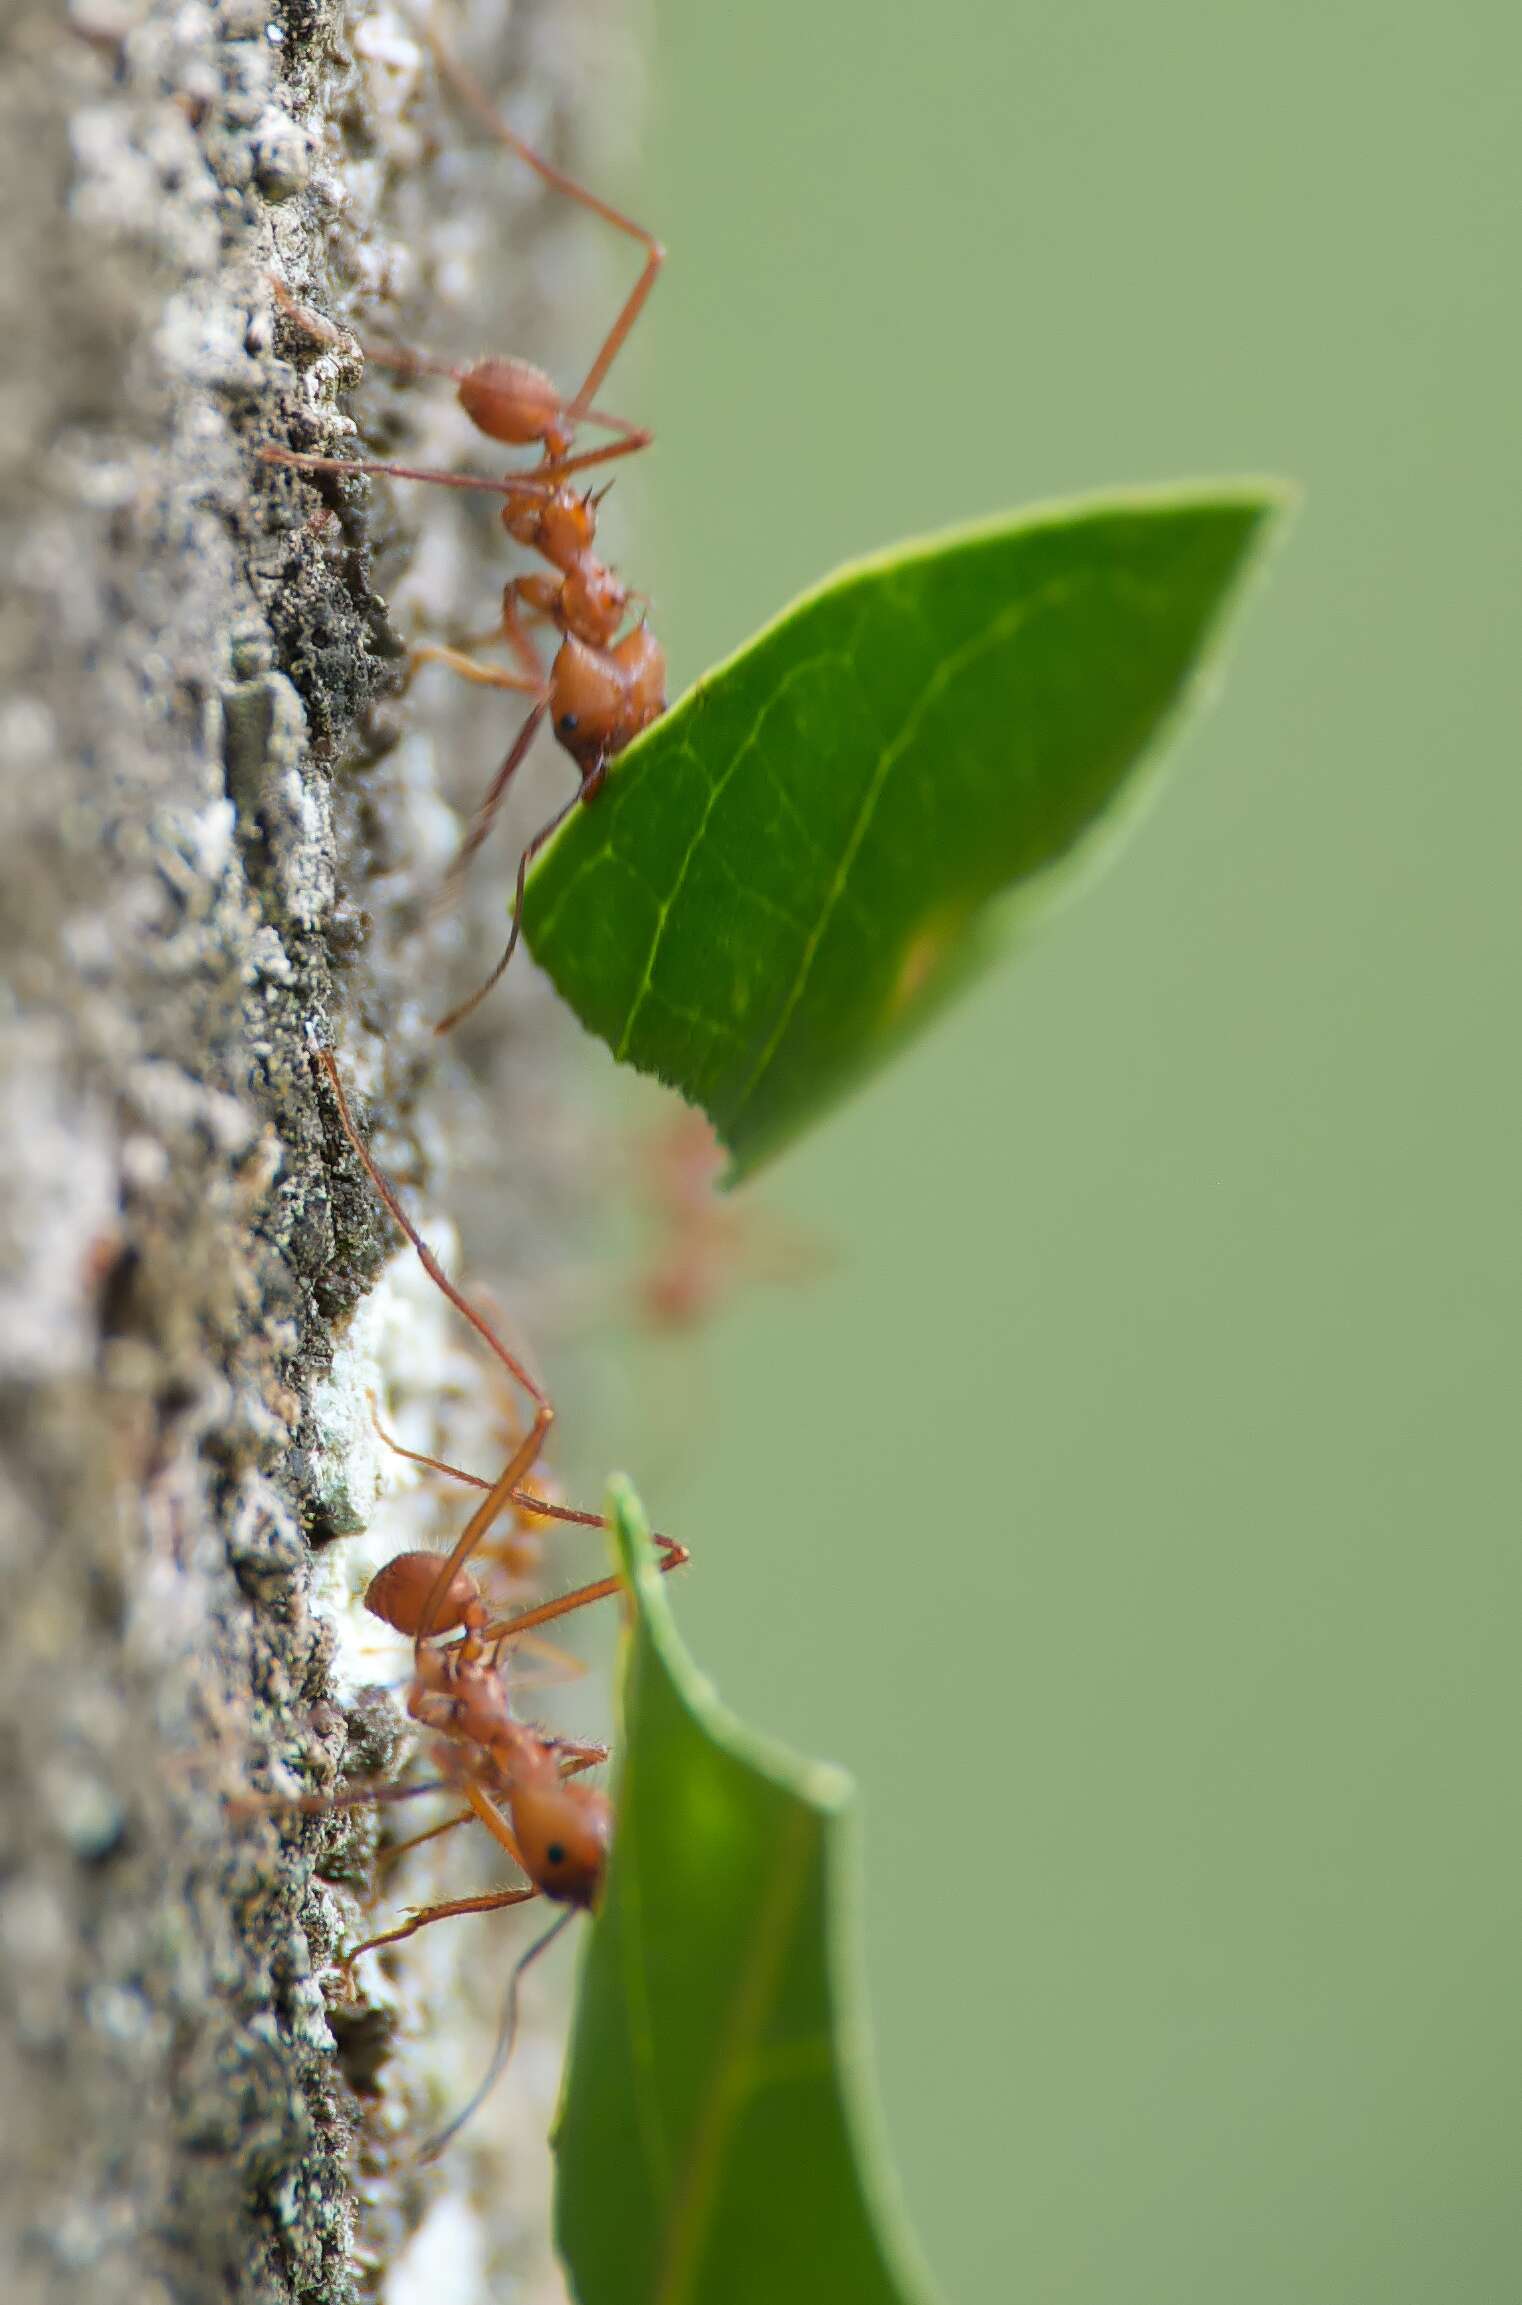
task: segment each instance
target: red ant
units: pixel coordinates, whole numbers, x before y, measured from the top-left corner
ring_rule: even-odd
[[[570,477],[647,447],[653,435],[593,406],[594,398],[655,285],[666,251],[650,232],[537,153],[504,124],[431,26],[424,31],[440,72],[467,111],[546,182],[641,244],[645,262],[576,393],[566,401],[543,371],[522,360],[493,356],[463,365],[402,347],[360,347],[367,359],[409,375],[446,376],[472,424],[490,440],[542,448],[539,465],[501,481],[381,462],[315,456],[269,445],[260,451],[263,460],[317,473],[386,475],[503,496],[502,522],[512,539],[545,559],[555,573],[514,577],[504,587],[500,622],[478,644],[501,640],[517,660],[517,672],[487,666],[455,647],[425,646],[413,650],[413,662],[440,661],[469,681],[534,697],[535,702],[476,813],[452,871],[458,875],[482,842],[545,716],[579,771],[579,789],[527,842],[518,861],[510,937],[499,962],[478,990],[439,1021],[434,1030],[444,1034],[471,1012],[504,975],[518,943],[528,866],[566,818],[600,791],[610,761],[666,710],[664,653],[643,619],[619,638],[632,596],[613,570],[593,553],[599,496],[570,487]],[[343,343],[340,332],[301,308],[278,281],[275,295],[287,317],[321,342]],[[547,674],[523,619],[551,623],[563,637]],[[613,430],[619,437],[594,450],[568,453],[583,422]]]
[[[636,1284],[637,1315],[646,1328],[669,1332],[690,1330],[710,1319],[737,1288],[756,1278],[790,1283],[818,1271],[827,1258],[821,1245],[764,1212],[721,1197],[715,1188],[726,1156],[704,1114],[686,1107],[654,1133],[642,1149],[643,1199],[656,1231],[652,1252]]]
[[[437,2150],[476,2106],[510,2053],[521,1973],[572,1915],[597,1903],[613,1824],[607,1795],[574,1780],[607,1757],[607,1747],[547,1736],[513,1717],[501,1659],[509,1643],[620,1590],[612,1574],[494,1621],[468,1564],[504,1511],[606,1531],[606,1517],[555,1503],[522,1487],[553,1422],[554,1410],[541,1386],[443,1272],[358,1134],[332,1054],[317,1049],[346,1136],[382,1202],[406,1235],[429,1276],[535,1404],[532,1421],[496,1480],[487,1481],[436,1458],[418,1460],[485,1491],[447,1559],[417,1551],[398,1554],[377,1573],[364,1596],[367,1609],[413,1641],[413,1668],[406,1706],[411,1717],[434,1735],[444,1783],[458,1785],[468,1806],[418,1839],[430,1838],[476,1816],[527,1877],[528,1884],[428,1905],[346,1952],[340,1965],[348,1972],[362,1953],[409,1937],[432,1922],[463,1914],[491,1912],[544,1895],[569,1909],[516,1963],[501,2031],[484,2087],[429,2150]],[[339,1795],[238,1803],[308,1812],[407,1798],[421,1787],[352,1787]],[[679,1567],[690,1556],[676,1540],[657,1535],[663,1571]]]

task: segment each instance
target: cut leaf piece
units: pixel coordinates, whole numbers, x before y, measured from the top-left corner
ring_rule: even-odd
[[[605,1897],[589,1935],[558,2131],[557,2235],[579,2305],[920,2305],[931,2295],[882,2174],[882,2156],[865,2109],[865,2031],[854,1967],[855,1854],[849,1781],[837,1770],[793,1759],[738,1725],[691,1665],[675,1633],[634,1492],[615,1482],[609,1499],[622,1571],[634,1594],[634,1620],[626,1639],[616,1833]]]
[[[603,793],[569,820],[528,885],[524,930],[535,955],[583,1022],[624,1059],[706,1109],[740,1172],[753,1167],[911,1032],[997,945],[996,903],[1043,881],[1120,796],[1182,695],[1253,547],[1283,499],[1266,485],[1246,485],[1117,496],[1044,509],[903,546],[838,572],[701,681],[615,764]]]

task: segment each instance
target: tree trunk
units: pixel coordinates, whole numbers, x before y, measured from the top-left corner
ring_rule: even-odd
[[[7,1622],[0,1690],[0,1988],[5,1994],[0,2292],[7,2300],[344,2299],[383,2275],[430,2196],[389,2169],[381,2138],[410,2124],[379,2081],[389,2011],[326,1997],[320,1975],[352,1922],[375,1827],[357,1811],[310,1825],[230,1818],[225,1800],[252,1784],[313,1787],[385,1767],[398,1741],[395,1707],[333,1680],[335,1632],[307,1597],[312,1550],[365,1520],[376,1477],[358,1360],[334,1348],[391,1242],[313,1078],[311,1039],[335,1044],[364,1098],[383,1096],[392,1168],[445,1201],[449,1163],[485,1146],[510,1165],[491,1262],[508,1284],[552,1221],[554,1020],[527,982],[437,1067],[427,1019],[483,970],[503,932],[505,865],[481,877],[480,915],[436,919],[429,902],[456,828],[437,797],[432,758],[457,761],[468,796],[516,724],[428,691],[432,754],[395,701],[403,655],[372,577],[378,504],[398,571],[437,507],[262,466],[261,441],[339,451],[354,437],[334,402],[360,363],[275,322],[270,273],[316,310],[386,335],[546,355],[544,312],[510,287],[568,219],[500,153],[474,158],[405,16],[318,0],[9,0],[0,83],[0,302],[8,332],[1,387],[0,916],[8,991],[0,1012],[0,1544]],[[534,132],[557,144],[577,10],[486,7],[471,58],[495,94],[515,86]],[[442,621],[487,622],[503,572],[489,511],[464,512],[427,548],[426,604]],[[368,378],[359,401],[367,437],[455,460],[430,399]],[[428,1387],[428,1330],[391,1344],[391,1374]],[[426,1162],[408,1118],[426,1078]]]

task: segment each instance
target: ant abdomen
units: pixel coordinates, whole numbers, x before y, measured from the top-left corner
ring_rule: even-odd
[[[404,1552],[395,1556],[379,1570],[366,1591],[364,1605],[374,1615],[400,1633],[414,1638],[418,1635],[424,1610],[437,1582],[441,1566],[440,1557],[428,1552]],[[454,1576],[431,1613],[430,1633],[442,1633],[481,1622],[485,1608],[475,1581],[463,1569]]]
[[[614,749],[627,698],[627,682],[612,657],[568,633],[554,659],[550,683],[556,736],[585,775]]]
[[[586,777],[621,750],[665,710],[665,655],[646,626],[640,625],[609,651],[599,650],[568,633],[553,663],[550,683],[556,736]]]
[[[563,456],[571,438],[562,426],[564,402],[552,379],[536,365],[511,357],[493,356],[475,363],[459,377],[456,396],[473,425],[487,437],[512,445],[543,443],[550,456]]]

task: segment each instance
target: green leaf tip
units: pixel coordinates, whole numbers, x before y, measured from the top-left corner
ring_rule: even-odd
[[[1131,491],[1044,507],[900,546],[839,570],[703,679],[621,757],[596,801],[572,816],[528,884],[524,931],[537,958],[581,1019],[621,1059],[657,1076],[708,1113],[741,1175],[767,1159],[912,1035],[1001,949],[1012,921],[1052,897],[1065,867],[1131,790],[1216,649],[1229,601],[1292,492],[1266,481]]]
[[[558,2238],[580,2305],[770,2305],[781,2294],[793,2305],[926,2305],[930,2292],[894,2201],[865,2088],[866,2036],[855,1969],[855,1855],[850,1783],[840,1771],[796,1759],[735,1721],[692,1665],[675,1631],[638,1500],[626,1482],[609,1491],[615,1552],[631,1594],[613,1852],[605,1896],[589,1935],[556,2145]]]

